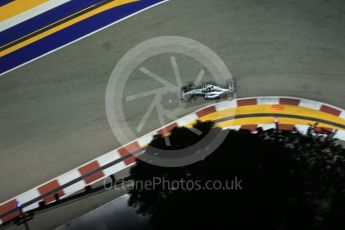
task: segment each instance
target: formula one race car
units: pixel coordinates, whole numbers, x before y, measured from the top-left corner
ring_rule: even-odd
[[[205,100],[219,99],[223,98],[227,98],[230,96],[234,96],[236,91],[236,82],[231,82],[233,83],[229,84],[228,88],[222,88],[213,84],[205,84],[201,87],[194,87],[193,85],[187,86],[182,87],[181,92],[181,101],[185,102],[190,101],[196,100],[197,97],[204,97]]]

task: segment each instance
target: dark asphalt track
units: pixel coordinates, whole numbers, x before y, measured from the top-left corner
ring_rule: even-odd
[[[293,0],[173,0],[113,26],[5,75],[0,78],[0,179],[1,187],[0,200],[4,201],[43,182],[63,173],[119,146],[108,125],[105,112],[105,92],[108,79],[116,63],[126,52],[139,43],[153,37],[171,35],[192,38],[208,46],[221,57],[237,80],[239,88],[238,97],[274,95],[296,96],[321,101],[345,108],[345,2],[341,0],[311,0],[307,1]],[[131,127],[136,127],[151,98],[147,97],[135,105],[127,106],[126,118]],[[187,61],[180,61],[184,70],[182,76],[184,83],[193,81],[199,70],[198,64]],[[129,84],[126,94],[130,95],[157,86],[148,84],[140,77],[134,77]],[[163,58],[159,61],[151,61],[151,68],[169,80],[171,76],[171,67]],[[157,118],[153,114],[143,127],[143,132],[157,128]],[[55,227],[72,217],[68,216],[59,223],[49,223],[47,228]],[[84,204],[85,210],[90,207]]]

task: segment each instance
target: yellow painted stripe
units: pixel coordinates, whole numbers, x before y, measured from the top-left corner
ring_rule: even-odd
[[[0,57],[4,56],[8,54],[26,46],[41,39],[50,35],[66,28],[70,26],[86,19],[100,13],[118,6],[138,1],[139,0],[117,0],[109,3],[89,12],[79,16],[67,22],[57,26],[40,34],[13,46],[1,52],[0,53]]]
[[[240,126],[253,124],[257,125],[264,124],[272,124],[273,122],[274,117],[260,117],[256,118],[255,117],[251,118],[242,118],[229,121],[220,122],[215,125],[222,128],[225,128],[233,126]],[[302,125],[308,125],[316,123],[313,121],[301,119],[287,118],[280,118],[279,121],[281,124]],[[328,124],[321,123],[318,123],[318,127],[329,128],[341,130],[345,130]]]
[[[216,112],[203,117],[200,119],[201,121],[214,120],[230,116],[246,114],[265,113],[288,114],[308,117],[312,117],[337,123],[345,125],[345,120],[337,116],[320,111],[315,110],[301,107],[297,106],[285,105],[276,106],[268,105],[253,105],[251,106],[244,106],[231,109],[224,110],[220,112]],[[272,123],[272,119],[271,121],[268,123]],[[253,124],[258,124],[257,122]]]
[[[19,14],[37,6],[43,3],[49,1],[47,0],[16,0],[14,1],[9,3],[1,7],[0,8],[0,22],[8,19]]]

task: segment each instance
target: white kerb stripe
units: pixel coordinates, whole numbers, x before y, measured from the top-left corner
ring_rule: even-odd
[[[8,19],[0,23],[0,32],[1,32],[14,26],[30,19],[41,14],[68,2],[71,0],[49,0],[49,1],[42,4],[26,11]]]
[[[221,129],[225,130],[229,130],[227,129],[233,130],[237,130],[241,129],[242,126],[226,126]]]
[[[176,122],[179,127],[185,126],[196,121],[197,119],[198,121],[198,115],[197,117],[196,113],[192,113],[192,114],[187,115],[182,118],[178,119]]]
[[[126,168],[124,161],[121,161],[114,165],[103,170],[105,177],[112,175],[120,171],[125,168]],[[119,158],[119,157],[116,156],[116,157],[109,155],[105,155],[97,158],[97,160],[101,167],[106,165]],[[118,152],[116,155],[120,156],[119,155]]]
[[[345,119],[345,111],[342,111],[339,115],[340,118]]]
[[[30,190],[25,192],[17,196],[17,198],[16,198],[19,203],[22,204],[26,203],[40,196],[40,195],[37,189],[32,189]],[[38,207],[39,206],[38,202],[35,203],[30,205],[24,208],[23,209],[24,212],[27,211],[31,210]]]
[[[137,138],[137,141],[140,147],[146,146],[148,144],[152,141],[153,137],[156,134],[154,133],[150,133],[145,135],[144,136],[139,138],[138,140]]]
[[[61,186],[62,186],[76,179],[81,177],[81,175],[77,169],[74,169],[56,178]],[[80,181],[74,184],[63,189],[64,194],[66,194],[62,197],[64,197],[68,196],[74,193],[83,189],[86,185],[83,179]]]
[[[257,126],[261,128],[265,131],[266,130],[272,129],[275,129],[276,127],[276,125],[274,124],[261,124],[263,125],[259,125]]]
[[[237,101],[235,100],[231,100],[233,101],[223,101],[219,103],[216,104],[215,107],[216,105],[216,110],[219,111],[225,110],[227,109],[231,109],[237,107]]]
[[[260,96],[257,100],[258,104],[261,105],[265,105],[267,104],[272,105],[276,105],[280,103],[280,99],[278,98],[260,98]]]
[[[114,150],[113,150],[97,158],[96,160],[98,160],[102,158],[103,159],[109,159],[109,161],[113,161],[122,157],[120,155],[117,150],[118,149]]]
[[[345,140],[345,131],[341,130],[338,130],[335,136],[335,138],[337,138],[341,140]]]
[[[309,127],[310,126],[304,125],[295,125],[295,126],[299,132],[304,133],[302,134],[306,134]]]
[[[307,100],[302,100],[299,105],[301,107],[303,107],[316,110],[320,110],[321,106],[321,103],[316,102]]]

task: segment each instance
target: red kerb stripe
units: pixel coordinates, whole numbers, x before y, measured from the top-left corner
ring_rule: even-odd
[[[100,166],[97,160],[94,161],[78,169],[81,175],[84,176],[89,173],[100,168]],[[84,178],[85,183],[88,184],[92,183],[94,181],[103,177],[104,177],[104,174],[101,170],[97,172]]]
[[[216,112],[216,108],[215,106],[211,106],[209,107],[204,109],[200,111],[199,111],[196,113],[199,118],[210,114]]]
[[[297,106],[300,104],[300,100],[296,99],[286,98],[280,98],[280,104],[288,105]]]
[[[170,133],[172,129],[176,128],[177,127],[177,123],[172,123],[174,124],[171,124],[165,127],[158,131],[158,135],[159,134],[164,136]]]
[[[58,181],[57,180],[53,180],[53,181],[47,183],[43,185],[37,189],[41,195],[42,196],[47,193],[59,188],[60,188],[60,185]],[[53,201],[55,201],[55,195],[56,193],[58,197],[60,197],[64,195],[64,192],[62,190],[58,190],[58,191],[51,195],[47,196],[43,198],[44,202],[47,204]]]
[[[294,125],[286,124],[279,124],[278,127],[279,125],[279,130],[286,131],[292,131],[296,128],[295,127]]]
[[[252,125],[245,125],[241,126],[241,129],[248,130],[252,132],[256,131],[258,126],[254,124],[250,124]]]
[[[17,208],[17,200],[15,199],[12,200],[6,203],[1,205],[0,208],[0,214],[6,214],[4,213],[8,212],[13,209]],[[5,216],[1,219],[4,222],[6,222],[11,220],[20,215],[20,211],[18,210],[17,210]]]
[[[255,98],[251,99],[246,99],[238,100],[237,102],[238,106],[246,106],[253,105],[257,105],[257,99]]]
[[[331,106],[322,105],[320,109],[320,111],[321,111],[337,116],[339,116],[341,112],[340,110],[330,107]]]
[[[119,153],[121,157],[125,157],[134,152],[140,149],[140,146],[138,142],[134,142],[118,150]],[[133,156],[131,156],[124,161],[125,165],[127,165],[131,164],[135,162],[135,157]]]

